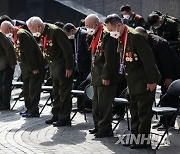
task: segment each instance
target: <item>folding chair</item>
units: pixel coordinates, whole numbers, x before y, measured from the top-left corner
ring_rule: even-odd
[[[124,118],[124,114],[126,114],[127,122],[128,130],[130,130],[129,117],[128,111],[130,103],[127,99],[125,99],[126,94],[127,90],[127,88],[125,88],[122,92],[118,98],[115,98],[113,103],[115,103],[112,105],[119,107],[123,105],[125,106],[125,111],[123,115],[117,118],[114,118],[113,116],[113,122],[115,125],[113,129],[113,131],[115,130],[117,126],[118,126],[123,118]],[[118,122],[115,122],[116,121]]]
[[[156,145],[156,150],[158,149],[166,134],[168,135],[168,132],[170,127],[174,120],[177,116],[179,114],[180,106],[180,102],[179,100],[179,104],[177,108],[167,107],[152,107],[153,114],[165,116],[165,117],[169,115],[172,115],[172,117],[169,123],[166,128],[165,133],[164,131],[163,135],[159,135],[162,136],[157,146]],[[178,80],[174,80],[176,81],[172,82],[168,89],[166,94],[164,95],[169,95],[180,96],[180,79]],[[153,132],[152,134],[154,134]]]
[[[72,90],[71,92],[74,98],[74,96],[83,96],[84,98],[84,91],[82,90]],[[78,111],[77,109],[70,120],[72,121],[78,112]],[[80,105],[81,108],[83,103]]]
[[[93,87],[92,85],[88,85],[85,89],[85,90],[84,94],[85,98],[83,102],[84,102],[83,105],[82,103],[84,110],[85,108],[85,101],[88,100],[92,102],[93,96],[94,94]],[[128,108],[129,104],[130,104],[128,100],[124,98],[115,98],[114,101],[116,103],[119,105],[121,104],[122,106],[122,104],[126,106],[127,121],[128,123],[128,131],[130,128],[129,123]],[[115,119],[119,122],[116,122],[118,123],[112,122],[116,124],[115,125],[113,129],[113,132],[119,124],[122,119]],[[87,117],[85,112],[84,113],[85,119],[87,122]]]
[[[130,103],[127,99],[123,98],[115,98],[114,100],[114,104],[118,105],[116,106],[125,105],[125,111],[127,118],[126,116],[127,120],[128,130],[130,130],[129,119],[128,108],[130,104]],[[122,119],[122,117],[117,118],[119,119],[113,119],[113,121],[114,125],[115,123],[114,129],[113,127],[113,132],[115,130],[120,123]],[[117,123],[114,122],[115,121],[117,121]]]
[[[23,86],[23,82],[17,81],[16,82],[12,82],[12,89],[10,90],[13,90],[15,88],[21,88]],[[21,92],[20,93],[17,97],[14,98],[15,101],[11,108],[11,110],[13,110],[15,106],[20,99],[21,98],[23,97],[23,91]]]
[[[41,114],[46,106],[47,106],[50,99],[52,100],[52,93],[53,87],[51,86],[42,86],[41,88],[42,92],[46,92],[50,94],[48,98],[42,108],[40,112],[40,114]]]

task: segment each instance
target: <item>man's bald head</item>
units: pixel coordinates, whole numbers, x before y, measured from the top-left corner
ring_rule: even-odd
[[[89,33],[90,35],[95,33],[99,28],[101,24],[100,21],[99,17],[95,14],[92,14],[88,15],[85,19],[85,26],[87,29],[87,31],[91,32]]]
[[[4,34],[13,33],[14,28],[15,28],[10,21],[3,21],[1,24],[1,30]]]
[[[29,29],[32,33],[37,33],[38,32],[42,33],[44,29],[44,27],[45,27],[43,22],[41,18],[36,16],[34,16],[30,18],[26,21],[26,23]]]
[[[100,21],[99,17],[95,14],[91,14],[89,15],[85,18],[85,26],[87,24],[98,23],[99,25]]]
[[[37,26],[43,24],[43,22],[41,18],[36,16],[34,16],[30,18],[26,21],[27,26],[32,25]]]

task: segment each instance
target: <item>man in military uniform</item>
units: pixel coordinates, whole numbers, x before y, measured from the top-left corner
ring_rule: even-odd
[[[92,106],[94,123],[95,129],[88,131],[92,134],[95,134],[96,139],[97,138],[107,137],[113,135],[111,123],[112,121],[112,106],[113,100],[116,94],[117,89],[118,65],[118,57],[119,57],[116,49],[117,41],[116,39],[112,38],[105,28],[100,22],[98,17],[94,14],[91,14],[86,17],[85,21],[85,25],[87,29],[87,31],[89,35],[93,35],[93,39],[91,44],[92,58],[92,67],[91,71],[92,77],[92,83],[94,90],[94,94]]]
[[[115,14],[111,14],[113,15],[108,15],[105,21],[107,27],[113,37],[120,36],[118,40],[119,45],[118,46],[118,50],[120,50],[121,57],[120,58],[120,66],[119,70],[121,74],[124,72],[126,77],[129,91],[131,106],[130,104],[131,120],[131,133],[136,136],[140,136],[143,140],[143,136],[149,137],[151,125],[152,111],[152,106],[155,99],[155,93],[156,85],[160,79],[160,75],[157,68],[155,63],[155,59],[152,51],[150,47],[146,42],[144,38],[137,32],[133,29],[128,27],[122,23],[121,18]],[[143,144],[132,144],[131,147],[133,149],[142,148],[146,148],[150,146],[150,145],[142,140],[141,143],[143,142]]]
[[[44,74],[44,66],[45,62],[39,47],[38,46],[33,36],[27,30],[21,29],[18,28],[13,26],[11,22],[7,21],[4,21],[1,25],[1,30],[6,36],[10,38],[10,40],[14,43],[14,47],[15,47],[18,60],[20,63],[20,65],[22,73],[23,81],[23,94],[25,101],[25,105],[27,109],[27,111],[21,115],[24,117],[39,117],[39,110],[38,106],[40,98],[41,88],[42,82],[43,84]]]
[[[154,13],[153,13],[148,16],[148,22],[151,27],[151,31],[153,31],[153,33],[167,40],[172,48],[176,51],[177,51],[178,55],[180,55],[179,48],[179,42],[178,38],[179,36],[180,30],[177,23],[173,20],[165,16],[159,16],[158,14]]]
[[[129,27],[136,28],[138,26],[145,27],[143,28],[148,29],[148,26],[143,17],[139,15],[134,13],[133,11],[132,13],[131,6],[129,5],[125,5],[121,6],[120,10],[123,17],[123,23],[129,26]]]
[[[47,60],[49,64],[51,77],[52,78],[53,88],[53,97],[54,101],[52,102],[53,108],[52,106],[52,111],[53,117],[45,122],[47,124],[53,124],[55,127],[60,126],[71,126],[70,115],[72,107],[71,91],[73,82],[73,76],[74,62],[73,51],[70,43],[65,33],[60,28],[53,24],[45,23],[38,17],[31,17],[26,23],[32,34],[37,36],[37,37],[41,36],[42,41],[43,45],[43,54],[44,56]]]
[[[11,91],[11,87],[14,71],[14,70],[16,63],[16,58],[15,51],[12,44],[9,39],[7,39],[5,35],[1,32],[0,33],[0,68],[0,110],[10,110],[10,105]]]

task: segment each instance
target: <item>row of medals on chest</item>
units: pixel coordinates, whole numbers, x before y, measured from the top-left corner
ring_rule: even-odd
[[[136,53],[130,52],[130,48],[128,47],[126,52],[125,55],[125,61],[128,62],[133,62],[133,60],[138,61],[138,55]],[[97,46],[97,48],[96,53],[100,53],[100,56],[102,56],[102,54],[104,51],[105,50],[101,50],[102,46],[102,42],[100,41]],[[120,49],[122,50],[117,52],[119,52],[123,53],[123,49]],[[93,58],[95,58],[94,56]]]
[[[48,46],[52,47],[53,45],[53,44],[52,40],[46,40],[45,45],[45,50],[44,48],[45,51],[44,50],[43,52],[43,56],[47,56],[47,53],[45,52],[47,49],[46,48]],[[18,39],[16,43],[14,43],[14,47],[18,56],[21,56],[20,49],[20,43]],[[43,50],[43,37],[41,37],[40,42],[39,40],[38,44],[41,50]]]

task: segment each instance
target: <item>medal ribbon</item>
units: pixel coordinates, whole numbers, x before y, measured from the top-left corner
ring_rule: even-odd
[[[102,24],[99,28],[99,31],[98,29],[96,37],[94,37],[91,43],[91,44],[92,50],[91,48],[92,54],[95,54],[97,45],[98,45],[99,41],[100,40],[103,28],[103,26]]]
[[[121,63],[124,64],[125,56],[127,44],[128,32],[128,28],[125,24],[125,27],[124,32],[121,38],[120,39],[121,43],[122,41],[124,46],[123,47],[123,52],[122,56]]]
[[[43,53],[45,56],[46,50],[47,38],[47,36],[46,34],[43,38]]]

